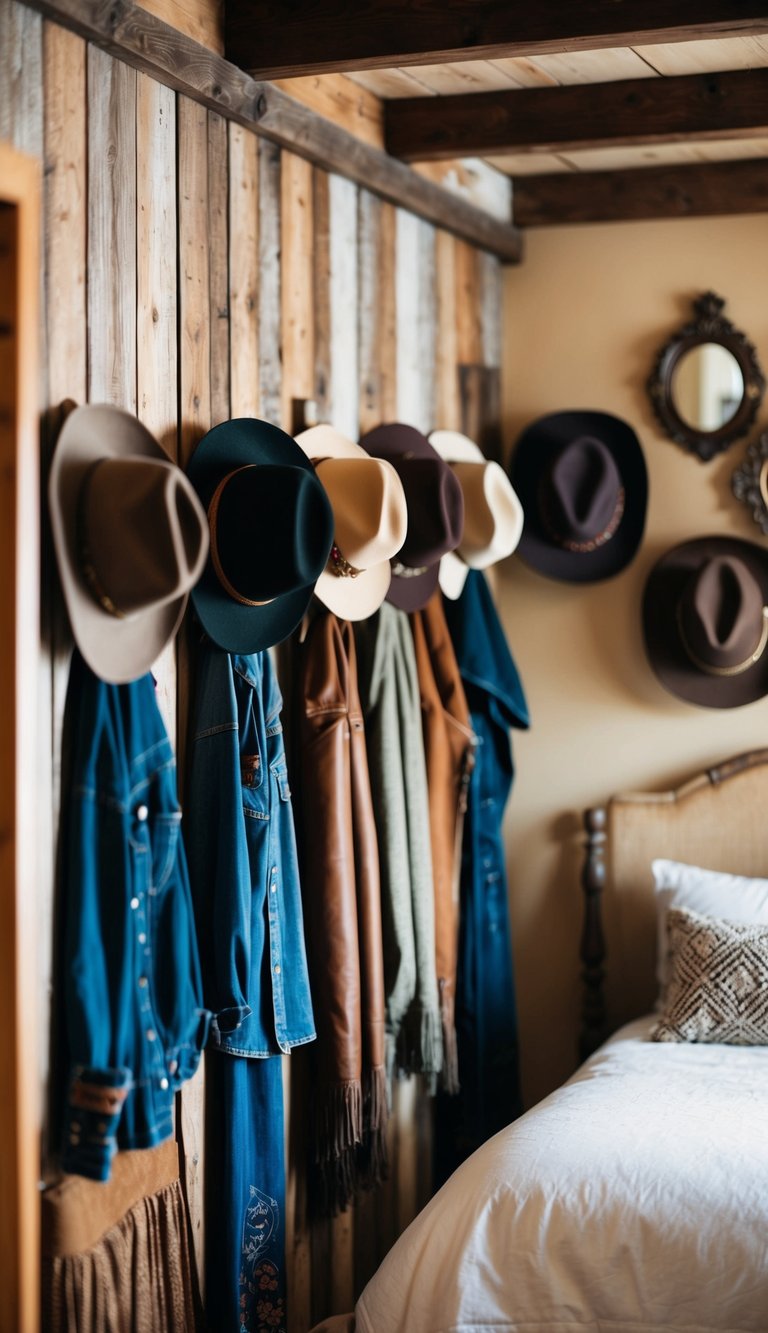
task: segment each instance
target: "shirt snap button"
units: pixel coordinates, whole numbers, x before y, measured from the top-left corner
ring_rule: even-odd
[[[136,813],[137,821],[144,822],[148,819],[149,812],[148,808],[144,803],[138,806]]]
[[[147,1041],[154,1041],[156,1038],[156,1034],[153,1029],[149,1029],[146,1033]]]
[[[132,910],[137,910],[140,904],[138,897],[133,897],[130,902],[130,906]]]
[[[169,1086],[169,1080],[165,1077],[160,1078],[160,1088],[163,1090],[167,1090]]]
[[[274,966],[274,970],[275,974],[280,974],[281,970],[281,968],[279,964]]]
[[[146,934],[142,932],[138,935],[138,939],[139,943],[144,944],[146,941]]]
[[[143,988],[147,986],[148,981],[146,976],[143,975],[138,978],[138,985]]]

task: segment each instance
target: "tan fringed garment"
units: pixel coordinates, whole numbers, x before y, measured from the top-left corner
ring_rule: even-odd
[[[192,1333],[201,1327],[196,1283],[189,1244],[187,1211],[181,1187],[177,1144],[173,1140],[157,1148],[121,1153],[114,1158],[112,1179],[105,1184],[69,1175],[42,1196],[43,1249],[43,1327],[47,1333]]]

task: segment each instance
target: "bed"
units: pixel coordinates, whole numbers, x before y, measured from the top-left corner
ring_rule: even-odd
[[[357,1333],[586,1333],[642,1333],[666,1329],[678,1333],[768,1331],[768,1044],[735,1045],[701,1039],[651,1041],[660,947],[651,862],[660,857],[747,877],[749,886],[768,873],[768,749],[737,757],[666,793],[620,796],[585,815],[587,851],[582,879],[586,900],[582,956],[585,985],[583,1051],[589,1058],[566,1084],[486,1144],[457,1171],[399,1239],[362,1294],[355,1311]],[[735,925],[690,912],[682,899],[671,906],[662,938],[674,941],[678,926],[683,943],[666,957],[665,1003],[674,1009],[683,945],[700,950],[716,926],[765,947],[768,925],[754,925],[748,913]]]

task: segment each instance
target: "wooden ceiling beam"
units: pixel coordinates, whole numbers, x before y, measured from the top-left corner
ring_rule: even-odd
[[[626,80],[604,83],[444,96],[439,99],[420,97],[389,101],[385,107],[385,141],[388,152],[407,161],[504,153],[547,152],[696,140],[760,137],[768,133],[768,68],[742,71]]]
[[[324,0],[225,0],[226,57],[263,80],[306,74],[530,55],[739,36],[751,36],[768,32],[768,10],[747,0],[663,0],[553,0],[546,3],[510,4],[508,0],[355,0]]]
[[[582,173],[571,173],[517,177],[514,181],[514,221],[520,228],[614,221],[625,221],[768,212],[768,163],[763,159],[745,160]]]

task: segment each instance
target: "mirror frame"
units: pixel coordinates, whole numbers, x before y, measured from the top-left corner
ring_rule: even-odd
[[[692,302],[696,317],[672,335],[661,348],[646,386],[657,418],[666,434],[673,440],[698,456],[701,461],[708,461],[750,430],[756,417],[765,389],[765,380],[753,344],[721,314],[726,302],[710,290]],[[688,423],[677,413],[672,394],[672,383],[675,370],[683,356],[693,348],[706,343],[718,343],[733,355],[741,371],[744,388],[740,405],[732,417],[715,431],[700,431]]]

